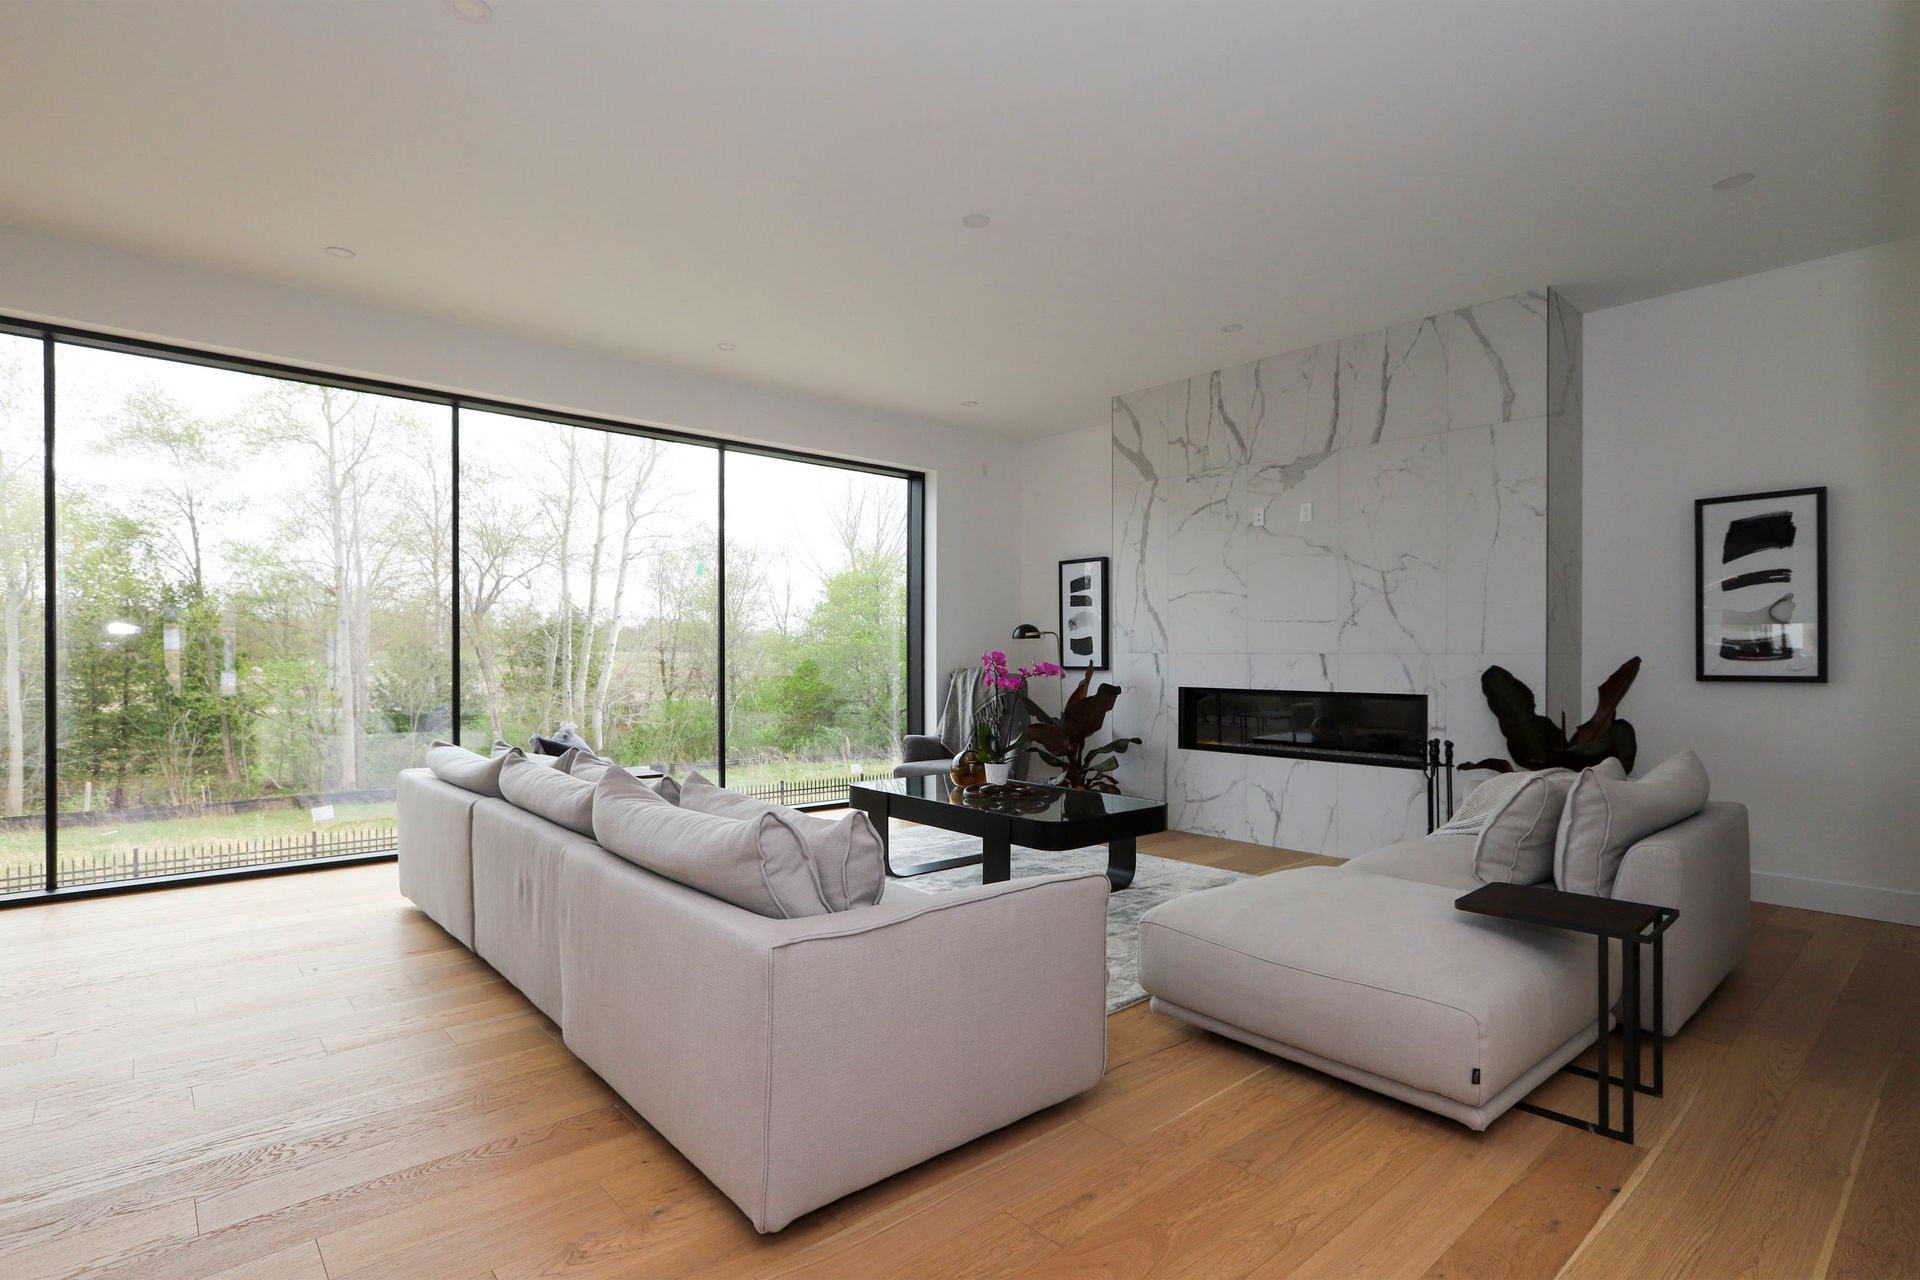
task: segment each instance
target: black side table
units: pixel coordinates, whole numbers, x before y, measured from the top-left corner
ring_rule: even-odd
[[[1500,919],[1592,935],[1597,938],[1598,1070],[1570,1064],[1561,1069],[1597,1081],[1597,1120],[1587,1121],[1524,1101],[1515,1104],[1518,1109],[1630,1144],[1634,1141],[1634,1094],[1662,1096],[1664,1085],[1664,984],[1663,935],[1679,916],[1677,909],[1562,891],[1549,887],[1496,883],[1485,885],[1456,900],[1457,909]],[[1639,1041],[1641,1000],[1640,946],[1652,947],[1653,984],[1652,1083],[1642,1082]],[[1610,1063],[1610,942],[1622,943],[1622,974],[1623,1073],[1614,1077]],[[1610,1085],[1622,1089],[1621,1125],[1610,1126]]]

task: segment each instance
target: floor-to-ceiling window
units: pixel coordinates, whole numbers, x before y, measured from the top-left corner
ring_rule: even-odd
[[[391,848],[394,775],[450,726],[451,412],[449,406],[62,343],[55,359],[58,884],[68,886]]]
[[[625,762],[700,769],[733,787],[798,803],[844,801],[849,778],[886,775],[917,712],[920,478],[653,430],[546,414],[22,324],[0,329],[0,713],[6,727],[4,814],[0,814],[0,898],[384,854],[393,849],[393,778],[439,736],[480,749],[569,726],[599,751]]]
[[[460,416],[462,739],[483,753],[497,739],[523,745],[531,735],[569,727],[599,752],[625,762],[717,769],[718,561],[717,557],[718,453],[716,448],[625,432],[467,409]]]
[[[725,459],[728,617],[726,657],[728,786],[770,798],[802,801],[844,796],[849,779],[890,776],[907,726],[909,482],[901,477],[729,450]]]

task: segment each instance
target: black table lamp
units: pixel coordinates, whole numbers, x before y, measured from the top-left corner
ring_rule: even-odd
[[[1016,640],[1029,640],[1051,635],[1055,638],[1057,663],[1064,668],[1064,654],[1059,634],[1052,630],[1042,629],[1031,623],[1021,623],[1014,628],[1010,638]]]

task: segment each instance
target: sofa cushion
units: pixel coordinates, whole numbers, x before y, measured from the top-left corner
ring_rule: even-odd
[[[1569,793],[1558,830],[1554,866],[1554,883],[1563,891],[1610,896],[1624,855],[1635,842],[1699,813],[1709,798],[1709,781],[1703,765],[1693,751],[1685,751],[1656,766],[1637,780],[1623,777],[1616,760],[1611,770],[1598,767],[1583,771]]]
[[[1509,776],[1517,780],[1491,807],[1477,837],[1473,870],[1478,880],[1487,883],[1535,884],[1552,880],[1559,822],[1568,793],[1577,775],[1566,769],[1551,769]]]
[[[523,755],[518,749],[500,742],[491,756],[483,757],[463,747],[441,740],[433,740],[424,756],[425,766],[440,780],[474,793],[492,798],[500,798],[499,773],[506,760]]]
[[[605,768],[595,784],[593,803],[594,838],[609,851],[648,870],[757,914],[779,919],[827,914],[829,910],[798,831],[784,814],[768,813],[744,819],[704,813],[672,804],[621,768]]]
[[[804,841],[824,898],[832,911],[878,903],[885,883],[885,849],[867,814],[857,811],[835,818],[806,814],[716,786],[696,770],[681,784],[679,804],[692,810],[736,818],[751,818],[777,810],[788,817]]]
[[[503,798],[513,805],[582,835],[592,837],[594,784],[585,778],[572,776],[554,765],[539,763],[530,757],[507,758],[500,769],[498,784]]]
[[[1481,886],[1473,871],[1475,838],[1472,834],[1441,830],[1427,836],[1400,842],[1354,857],[1342,865],[1342,870],[1395,877],[1454,889],[1464,893]]]
[[[1142,917],[1141,983],[1152,995],[1275,1042],[1477,1108],[1593,1024],[1596,953],[1589,938],[1470,915],[1454,909],[1457,889],[1337,868],[1302,868],[1245,880],[1165,902]]]
[[[604,773],[611,769],[621,769],[613,761],[580,751],[565,766],[572,775],[596,783]],[[680,803],[680,787],[672,778],[663,774],[660,778],[643,780],[643,784],[674,805]]]

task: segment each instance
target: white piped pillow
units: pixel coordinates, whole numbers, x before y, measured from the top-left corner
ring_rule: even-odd
[[[1597,767],[1583,771],[1570,790],[1560,821],[1554,856],[1554,882],[1563,891],[1610,897],[1625,853],[1638,841],[1699,812],[1709,799],[1709,779],[1697,754],[1687,750],[1655,767],[1638,779],[1613,776]]]

